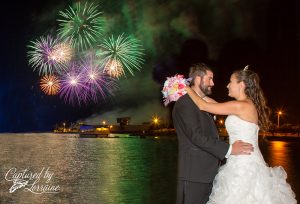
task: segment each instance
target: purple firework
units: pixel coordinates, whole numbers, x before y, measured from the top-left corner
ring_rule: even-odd
[[[73,105],[77,104],[79,105],[83,103],[87,103],[89,98],[89,96],[87,95],[89,87],[87,86],[83,72],[81,71],[79,66],[74,62],[69,65],[68,71],[62,75],[61,76],[61,88],[59,94],[61,98],[63,98],[66,103],[69,103]]]
[[[84,77],[84,82],[88,89],[86,89],[87,93],[86,94],[93,102],[97,102],[99,98],[105,99],[108,96],[112,95],[114,90],[116,90],[118,86],[117,84],[117,80],[104,73],[102,68],[96,63],[93,57],[89,56],[84,60],[81,61],[81,65],[82,73]]]
[[[29,63],[33,68],[34,70],[38,69],[39,75],[50,75],[54,73],[55,72],[59,72],[63,69],[65,65],[65,61],[62,60],[57,58],[56,53],[58,52],[57,49],[59,47],[61,43],[59,39],[52,38],[49,34],[46,38],[44,37],[39,37],[41,38],[35,41],[31,41],[27,48],[31,49],[28,51]]]

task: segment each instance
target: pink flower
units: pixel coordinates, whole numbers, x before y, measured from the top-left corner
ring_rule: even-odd
[[[167,79],[164,84],[163,91],[162,89],[164,104],[166,107],[170,102],[175,101],[176,101],[182,96],[186,94],[185,87],[187,83],[187,81],[184,77],[183,75],[176,75],[172,77],[167,77]]]

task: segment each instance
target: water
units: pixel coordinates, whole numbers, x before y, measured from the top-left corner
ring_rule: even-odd
[[[291,184],[292,188],[296,195],[296,199],[300,201],[300,161],[299,157],[300,151],[300,142],[288,142],[278,141],[275,141],[271,142],[261,142],[260,145],[261,151],[264,157],[266,162],[271,166],[281,166],[284,168],[287,173],[287,181]]]
[[[43,134],[0,134],[0,182],[0,203],[114,203],[119,204],[126,203],[160,203],[165,204],[174,203],[176,190],[177,143],[176,139],[161,139],[119,138],[78,138],[73,135],[59,135],[47,133]],[[260,146],[265,157],[270,166],[280,165],[285,168],[288,174],[288,179],[298,198],[300,193],[300,166],[297,157],[300,152],[300,143],[272,142],[262,142]],[[7,175],[13,176],[12,172],[19,173],[27,169],[27,175],[41,172],[39,181],[34,177],[27,186],[17,189],[10,194],[9,190],[13,186],[13,182]],[[55,193],[34,194],[39,191],[24,191],[31,186],[59,186],[59,191]],[[32,185],[35,180],[36,184]]]

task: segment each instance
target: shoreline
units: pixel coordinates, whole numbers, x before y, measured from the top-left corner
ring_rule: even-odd
[[[171,138],[175,139],[177,138],[175,130],[173,129],[165,130],[167,129],[164,129],[160,130],[155,130],[144,132],[112,132],[105,134],[98,132],[48,132],[50,131],[42,132],[26,132],[22,133],[16,132],[18,133],[10,132],[0,133],[0,136],[7,135],[29,136],[31,135],[38,134],[42,134],[65,135],[75,135],[79,137],[79,138],[83,135],[85,135],[90,138],[145,138]],[[279,141],[296,142],[300,142],[300,136],[296,133],[268,133],[264,134],[259,134],[259,139],[261,139],[267,141]],[[220,138],[225,139],[223,140],[228,140],[228,135],[226,134],[220,134]]]

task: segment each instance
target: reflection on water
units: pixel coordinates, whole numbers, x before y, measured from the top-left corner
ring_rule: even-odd
[[[155,201],[158,203],[172,203],[175,197],[176,179],[176,140],[159,140],[132,138],[113,138],[109,139],[99,138],[77,138],[71,135],[39,134],[28,134],[26,135],[18,134],[0,135],[0,161],[1,165],[0,170],[1,181],[0,186],[0,202],[33,203],[120,203],[151,203]],[[53,172],[53,176],[49,185],[60,185],[60,192],[56,194],[43,194],[37,195],[30,192],[24,192],[22,188],[17,190],[13,193],[8,192],[13,183],[4,179],[7,171],[12,168],[17,168],[18,170],[27,169],[33,172],[39,172],[43,167],[48,168]]]
[[[0,139],[0,178],[0,202],[17,203],[118,203],[174,203],[176,188],[177,144],[176,139],[151,139],[129,138],[113,138],[109,139],[99,138],[78,138],[73,135],[39,134],[1,134]],[[300,178],[296,172],[300,172],[297,156],[300,150],[300,143],[272,142],[262,142],[260,146],[267,162],[271,166],[280,165],[284,167],[289,175],[288,179],[294,190],[299,195],[300,185]],[[17,168],[18,172],[24,169],[33,172],[39,172],[43,167],[49,168],[53,175],[49,184],[41,179],[39,184],[60,185],[60,193],[52,194],[36,194],[24,191],[24,187],[9,194],[9,190],[14,182],[5,180],[5,173],[12,168]]]
[[[262,142],[260,143],[260,147],[264,156],[265,160],[269,165],[270,166],[282,166],[285,170],[286,171],[288,176],[287,181],[291,184],[292,188],[296,194],[296,199],[299,200],[300,196],[300,162],[299,158],[300,150],[300,143],[298,142],[289,142],[277,141],[274,141],[270,142]]]

